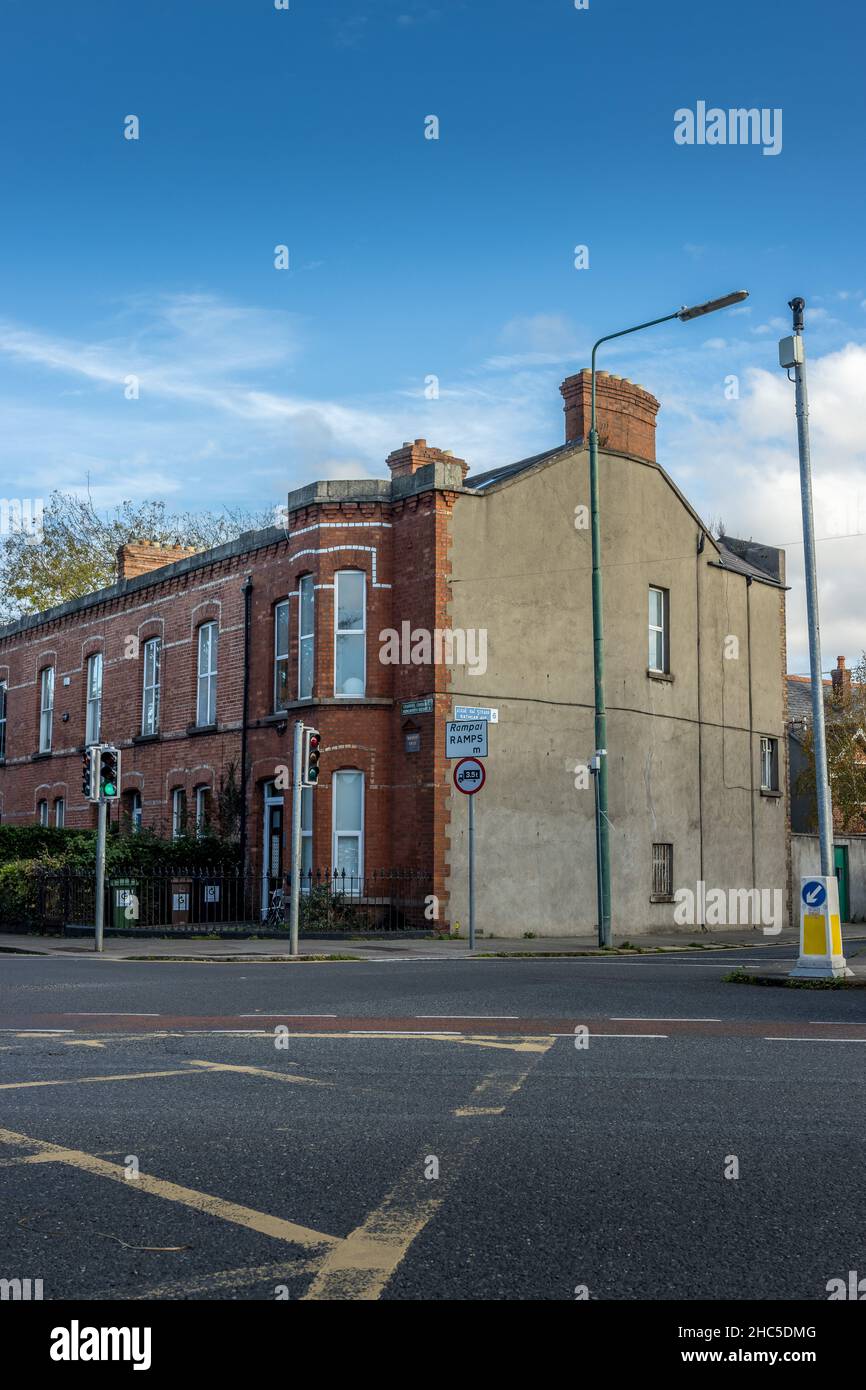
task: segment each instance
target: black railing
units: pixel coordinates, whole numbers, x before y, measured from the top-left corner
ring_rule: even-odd
[[[289,930],[290,881],[258,872],[226,870],[224,866],[213,869],[125,871],[105,875],[104,929],[106,933],[197,935],[265,934],[281,935]],[[415,870],[380,870],[360,877],[340,870],[318,869],[302,874],[298,922],[302,932],[360,934],[436,930],[431,874]],[[0,930],[58,932],[70,928],[92,929],[95,918],[95,876],[91,871],[34,870],[6,908],[0,901]]]

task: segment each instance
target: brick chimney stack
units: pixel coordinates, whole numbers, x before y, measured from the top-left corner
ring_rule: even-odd
[[[640,386],[618,376],[603,372],[596,372],[596,410],[600,449],[627,454],[640,459],[655,462],[655,430],[659,401]],[[565,442],[583,441],[588,444],[591,419],[591,370],[584,369],[563,382],[560,389],[565,401]]]
[[[843,705],[849,702],[851,694],[851,672],[845,666],[845,655],[837,657],[837,668],[831,672],[832,688],[832,697],[834,704]]]
[[[146,540],[127,543],[117,550],[117,582],[121,582],[173,563],[196,553],[196,548],[159,546],[156,542]]]
[[[427,464],[439,462],[459,466],[464,479],[470,467],[464,460],[457,458],[449,451],[444,451],[428,445],[426,439],[420,438],[412,442],[405,442],[401,448],[392,452],[386,460],[393,477],[410,476]]]

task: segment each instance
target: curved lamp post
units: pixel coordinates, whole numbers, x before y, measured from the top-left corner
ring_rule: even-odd
[[[595,756],[597,769],[596,811],[598,941],[600,946],[611,946],[610,876],[606,719],[604,692],[604,650],[600,523],[599,514],[598,437],[596,419],[596,352],[602,343],[675,319],[685,322],[741,302],[748,297],[748,291],[742,290],[692,307],[683,307],[678,311],[602,337],[593,344],[591,360],[591,424],[589,440],[592,567],[592,608],[595,720]]]

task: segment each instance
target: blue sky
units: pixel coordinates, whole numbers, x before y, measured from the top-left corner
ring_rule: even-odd
[[[172,507],[271,506],[311,477],[382,475],[389,450],[420,434],[482,469],[556,444],[563,434],[559,380],[586,363],[594,336],[742,286],[752,291],[746,310],[654,330],[607,350],[602,365],[639,381],[660,396],[659,457],[706,519],[723,516],[731,532],[785,544],[800,536],[793,398],[775,355],[793,293],[806,298],[826,668],[863,650],[866,510],[866,269],[863,264],[864,18],[843,4],[595,0],[579,11],[571,0],[292,0],[286,12],[267,0],[156,0],[133,7],[110,0],[5,0],[0,7],[0,178],[3,191],[0,269],[0,464],[3,496],[36,496],[88,484],[99,502],[163,496]],[[766,156],[758,145],[676,145],[673,112],[696,105],[782,109],[782,151]],[[800,546],[789,549],[791,669],[806,670]],[[274,270],[275,245],[289,246],[290,270]],[[140,139],[124,140],[124,117],[139,116]],[[574,269],[575,245],[589,246],[589,269]],[[439,140],[423,138],[428,115],[440,119]],[[139,377],[139,399],[124,399],[126,376]],[[425,399],[425,378],[439,377],[439,399]],[[739,398],[727,399],[725,381],[737,376]]]

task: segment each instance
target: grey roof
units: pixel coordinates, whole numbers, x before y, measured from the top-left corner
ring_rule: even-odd
[[[745,576],[764,579],[768,577],[766,573],[743,559],[727,548],[722,541],[717,539],[716,544],[720,553],[719,563],[725,567]]]
[[[503,466],[478,474],[468,474],[463,484],[467,489],[483,491],[497,483],[505,481],[520,474],[538,464],[565,453],[574,451],[575,441],[565,444],[511,464]]]
[[[811,721],[812,713],[811,690],[811,682],[808,678],[796,677],[788,675],[786,679],[788,698],[788,711],[790,719],[800,719],[807,718]],[[831,687],[831,682],[824,679],[823,684],[825,691]]]
[[[788,699],[788,712],[790,720],[812,720],[811,681],[809,677],[787,675],[786,680]],[[826,697],[832,693],[832,679],[822,678],[822,684],[825,696],[825,716],[831,722],[839,715],[832,702],[827,702]]]

